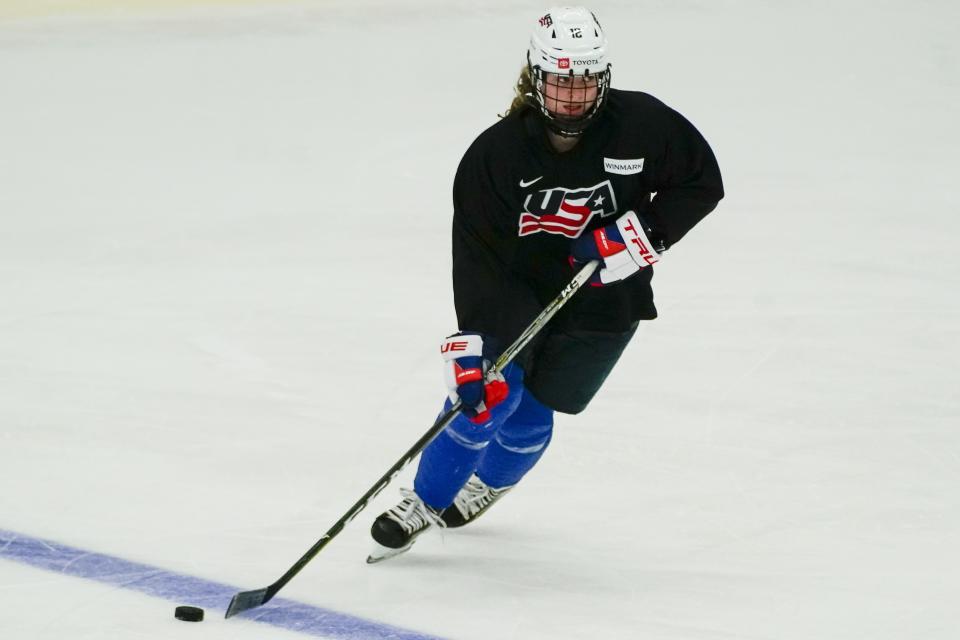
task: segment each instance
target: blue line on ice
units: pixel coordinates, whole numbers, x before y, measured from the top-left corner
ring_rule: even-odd
[[[234,594],[241,590],[236,587],[175,573],[159,568],[67,546],[56,542],[37,539],[0,529],[0,558],[14,561],[72,576],[84,578],[184,604],[215,610],[222,615]],[[382,624],[315,606],[274,597],[268,604],[236,616],[282,628],[321,637],[348,640],[388,639],[393,640],[440,640],[439,638]]]

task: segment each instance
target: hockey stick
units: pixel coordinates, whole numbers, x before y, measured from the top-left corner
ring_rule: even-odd
[[[342,517],[292,566],[275,582],[267,587],[234,595],[224,617],[229,618],[246,610],[263,605],[275,596],[277,592],[295,576],[350,522],[438,435],[462,411],[458,400],[451,408],[438,418],[436,422],[353,506],[346,514]],[[591,261],[585,265],[554,299],[541,312],[508,349],[500,355],[493,368],[496,372],[505,368],[590,277],[598,266],[598,261]]]

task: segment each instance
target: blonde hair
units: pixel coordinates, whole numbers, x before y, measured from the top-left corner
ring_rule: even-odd
[[[534,99],[534,85],[529,66],[524,65],[514,86],[514,96],[511,103],[505,112],[500,117],[504,117],[512,113],[519,113],[532,107]]]

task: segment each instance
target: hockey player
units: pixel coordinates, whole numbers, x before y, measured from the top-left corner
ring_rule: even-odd
[[[379,516],[371,526],[376,549],[367,561],[375,562],[408,550],[418,535],[431,526],[459,527],[474,520],[514,486],[538,461],[551,440],[554,412],[577,414],[585,409],[617,361],[641,321],[657,317],[651,287],[654,263],[717,205],[724,193],[718,165],[708,143],[684,117],[649,94],[612,89],[606,39],[596,17],[585,8],[552,8],[535,22],[514,100],[504,118],[482,133],[468,149],[458,168],[453,189],[453,282],[459,330],[441,346],[451,401],[462,400],[463,412],[422,453],[412,492],[402,488],[402,503]],[[488,381],[487,370],[501,350],[510,345],[535,315],[569,282],[579,265],[596,258],[602,265],[591,280],[497,379]]]

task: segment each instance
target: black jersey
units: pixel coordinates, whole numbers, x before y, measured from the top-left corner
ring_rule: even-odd
[[[460,330],[478,332],[496,338],[502,348],[511,343],[534,317],[574,276],[568,257],[571,241],[582,233],[610,224],[627,210],[635,210],[670,247],[715,207],[724,194],[716,157],[700,133],[683,116],[648,94],[611,89],[603,112],[572,150],[561,154],[551,148],[541,118],[529,109],[508,115],[482,133],[469,148],[459,166],[454,183],[453,268],[455,303]],[[552,322],[567,329],[608,332],[626,332],[639,320],[656,318],[651,286],[652,266],[627,279],[604,287],[584,287]]]

